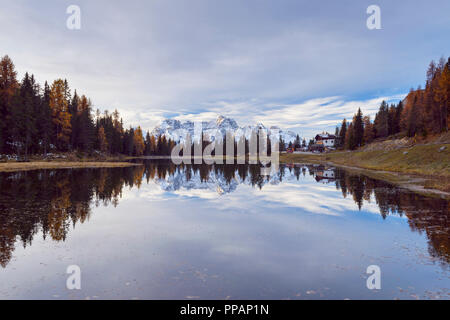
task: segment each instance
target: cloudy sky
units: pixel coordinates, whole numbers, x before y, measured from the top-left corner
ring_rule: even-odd
[[[367,114],[373,114],[382,100],[398,101],[413,87],[423,84],[427,65],[431,60],[450,55],[450,0],[418,1],[356,0],[324,1],[278,0],[129,0],[125,1],[81,0],[60,1],[0,0],[0,55],[8,54],[14,61],[21,78],[26,70],[35,74],[40,83],[66,77],[71,87],[91,98],[95,108],[121,111],[126,123],[150,129],[165,117],[196,120],[210,120],[221,114],[235,118],[242,125],[262,122],[267,125],[277,125],[309,137],[316,131],[331,130],[344,117],[350,118],[359,106]],[[381,8],[381,30],[368,30],[366,8],[373,3]],[[69,30],[66,26],[68,5],[78,5],[81,9],[81,30]]]

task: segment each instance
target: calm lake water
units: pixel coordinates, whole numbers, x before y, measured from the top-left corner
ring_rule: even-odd
[[[0,299],[81,299],[396,299],[450,299],[450,204],[448,200],[421,196],[386,183],[337,169],[308,165],[284,166],[270,176],[261,176],[258,165],[177,166],[165,161],[148,161],[137,168],[48,170],[0,174]],[[368,290],[366,268],[377,264],[381,269],[381,290]],[[81,269],[81,290],[67,290],[68,265],[78,265]]]

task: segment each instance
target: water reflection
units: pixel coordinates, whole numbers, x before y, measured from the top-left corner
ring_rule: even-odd
[[[265,189],[269,189],[269,194],[278,201],[285,201],[285,205],[294,206],[301,201],[303,206],[319,200],[301,198],[301,193],[298,185],[293,186],[290,192],[282,189],[282,185],[301,180],[306,177],[312,177],[320,184],[334,184],[344,198],[351,198],[357,205],[359,209],[376,204],[378,213],[385,219],[391,215],[407,217],[410,230],[427,235],[429,255],[438,259],[444,268],[450,264],[450,232],[449,228],[450,204],[448,200],[425,197],[401,189],[384,182],[335,168],[329,168],[318,165],[294,165],[282,166],[279,171],[270,176],[261,176],[259,165],[183,165],[179,166],[163,161],[149,161],[140,166],[124,168],[100,169],[48,170],[0,174],[0,264],[4,269],[11,259],[17,240],[25,247],[31,246],[35,235],[41,231],[44,239],[49,237],[56,241],[65,241],[69,231],[79,223],[83,223],[89,220],[93,206],[117,206],[123,194],[124,188],[140,188],[141,184],[152,182],[159,186],[163,192],[194,195],[211,195],[216,197],[235,192],[239,185],[245,184],[262,193]],[[314,206],[311,211],[319,210]],[[323,197],[319,191],[317,197]]]

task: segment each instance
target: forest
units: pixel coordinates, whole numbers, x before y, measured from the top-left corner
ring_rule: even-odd
[[[430,63],[426,73],[426,83],[424,88],[411,89],[405,99],[397,104],[388,105],[384,100],[380,105],[379,110],[372,121],[369,116],[363,116],[360,108],[349,123],[345,118],[336,129],[337,142],[337,147],[341,149],[353,150],[377,140],[381,140],[390,137],[406,137],[422,138],[432,135],[437,135],[448,131],[450,127],[450,57],[446,60],[442,57],[437,64],[434,60]]]
[[[50,86],[46,81],[43,87],[36,82],[34,76],[27,73],[20,82],[17,78],[17,73],[13,62],[8,55],[1,57],[0,66],[0,154],[15,154],[20,159],[26,159],[33,154],[45,154],[57,152],[78,152],[91,155],[96,151],[106,154],[122,154],[131,156],[154,155],[168,155],[176,143],[163,137],[153,137],[148,131],[145,136],[140,126],[136,128],[130,127],[125,130],[123,122],[117,110],[111,113],[107,110],[102,113],[98,110],[93,115],[92,102],[87,96],[78,94],[76,90],[72,94],[67,80],[57,79]]]
[[[176,142],[161,136],[156,137],[147,132],[145,135],[140,126],[126,128],[118,111],[110,112],[106,110],[102,113],[97,109],[94,115],[91,100],[84,95],[80,95],[75,89],[72,93],[67,80],[57,79],[50,86],[46,81],[43,87],[35,81],[35,76],[27,73],[20,82],[17,78],[17,73],[13,62],[7,54],[0,61],[0,154],[15,154],[20,159],[27,159],[30,155],[60,152],[77,152],[89,155],[99,152],[103,154],[136,156],[151,155],[169,155]],[[406,98],[398,103],[389,105],[383,100],[373,121],[359,109],[351,121],[343,120],[340,126],[336,127],[337,144],[338,149],[354,150],[366,144],[392,136],[424,137],[448,131],[450,124],[450,56],[446,61],[443,57],[437,62],[431,62],[426,73],[426,83],[424,88],[411,89]],[[306,141],[297,137],[296,141],[288,147],[306,147]],[[279,147],[281,151],[285,150],[286,144],[280,139]],[[248,154],[248,143],[246,139],[238,143],[244,143]],[[271,151],[270,141],[268,138],[268,155]],[[203,148],[208,142],[205,138]],[[237,150],[237,142],[233,150]]]

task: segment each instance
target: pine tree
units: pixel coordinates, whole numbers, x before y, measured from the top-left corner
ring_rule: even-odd
[[[387,137],[389,133],[388,116],[388,106],[386,102],[382,100],[378,113],[376,114],[374,124],[376,132],[376,136],[379,137]]]
[[[286,151],[286,144],[281,135],[280,134],[279,141],[279,148],[280,152],[282,151]]]
[[[299,136],[297,133],[296,137],[295,144],[294,142],[295,148],[300,148],[301,144],[301,141]]]
[[[353,127],[354,133],[353,131],[354,137],[354,141],[355,147],[359,147],[362,146],[363,142],[364,129],[363,122],[363,118],[362,113],[360,108],[359,108],[357,113],[354,117],[353,123]]]
[[[92,118],[91,101],[87,97],[83,95],[79,102],[77,114],[78,119],[77,124],[76,146],[79,150],[90,153],[92,152],[94,145],[94,136],[95,132],[94,123]]]
[[[397,106],[395,111],[394,124],[393,133],[396,134],[400,132],[401,132],[401,117],[403,110],[403,105],[402,101],[400,101]]]
[[[357,147],[356,146],[354,135],[353,123],[350,123],[350,124],[347,129],[345,140],[345,149],[352,150],[353,150]]]
[[[71,148],[74,148],[79,149],[79,140],[78,142],[80,127],[79,129],[80,124],[79,113],[78,107],[80,102],[76,89],[74,95],[70,103],[69,104],[68,109],[71,116],[71,130],[72,128],[71,135]]]
[[[115,110],[112,115],[113,119],[113,130],[111,146],[111,152],[115,154],[120,153],[122,153],[123,149],[123,145],[122,141],[123,137],[123,126],[122,121],[120,118],[119,111]]]
[[[151,144],[150,133],[148,130],[147,132],[144,143],[145,144],[144,153],[145,156],[149,156],[151,153]]]
[[[342,148],[343,147],[345,147],[345,141],[347,133],[347,123],[345,118],[344,118],[341,125],[339,135],[338,142],[338,146]]]
[[[43,95],[41,100],[40,105],[39,111],[37,117],[37,127],[39,139],[40,150],[45,154],[49,151],[51,142],[51,138],[53,134],[52,114],[50,107],[50,88],[47,82],[45,82]]]
[[[19,118],[12,122],[18,125],[18,121],[20,121],[21,130],[21,142],[23,149],[25,157],[26,159],[28,157],[29,151],[32,146],[32,141],[36,134],[35,104],[34,78],[29,77],[27,72],[23,81],[20,89],[20,93],[22,105],[21,107],[22,113]]]

